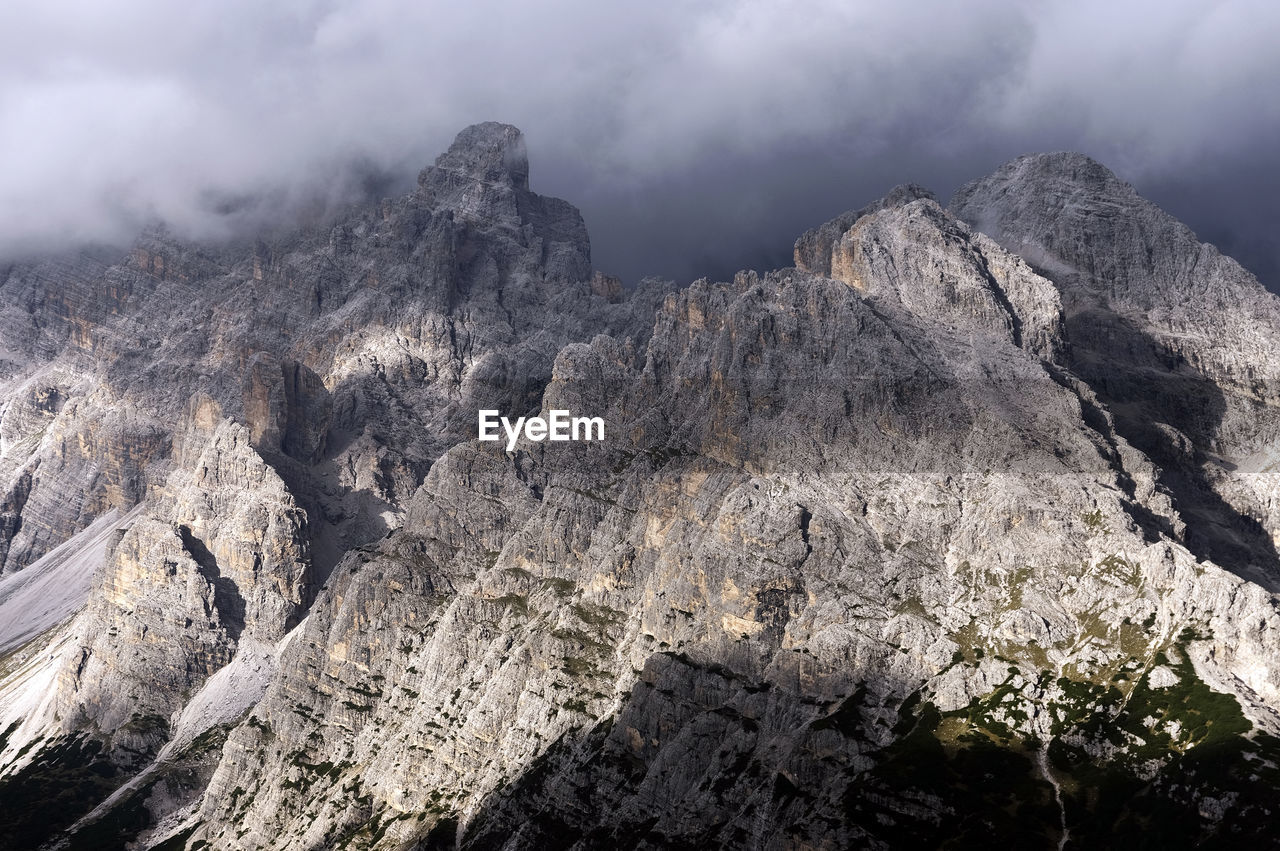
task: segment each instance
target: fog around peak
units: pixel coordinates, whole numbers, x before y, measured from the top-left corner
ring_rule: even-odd
[[[791,241],[805,229],[912,180],[946,197],[959,185],[1028,150],[1080,150],[1094,157],[1257,271],[1270,286],[1280,286],[1274,224],[1280,211],[1272,140],[1280,136],[1280,55],[1273,48],[1280,8],[1264,2],[1092,2],[983,0],[967,3],[776,2],[604,4],[559,0],[538,4],[315,0],[197,2],[20,0],[0,11],[0,251],[9,255],[90,240],[127,240],[139,226],[159,218],[183,234],[215,240],[308,207],[332,207],[369,192],[404,191],[464,126],[486,119],[513,123],[526,133],[533,190],[566,198],[584,210],[598,267],[630,280],[652,273],[682,279],[789,263]]]

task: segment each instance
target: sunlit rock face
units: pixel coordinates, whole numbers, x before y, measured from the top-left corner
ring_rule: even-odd
[[[948,209],[914,185],[800,236],[793,269],[629,290],[592,267],[583,220],[568,203],[532,194],[523,137],[507,124],[468,127],[407,196],[352,210],[323,228],[267,235],[247,246],[197,247],[151,233],[126,258],[83,257],[10,269],[0,448],[10,490],[0,517],[5,563],[0,614],[27,575],[88,590],[49,609],[47,629],[0,661],[0,801],[28,801],[62,789],[75,805],[5,809],[0,844],[65,839],[89,847],[281,848],[939,847],[944,841],[1028,847],[1269,838],[1280,751],[1280,613],[1276,606],[1273,352],[1280,312],[1252,278],[1091,161],[1073,154],[1023,158],[960,190]],[[603,418],[607,439],[587,442],[475,440],[479,408],[525,417],[560,410]]]

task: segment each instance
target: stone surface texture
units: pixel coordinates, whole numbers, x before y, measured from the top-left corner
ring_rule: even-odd
[[[465,129],[408,196],[357,208],[329,225],[267,235],[252,245],[197,248],[152,232],[121,262],[93,253],[6,270],[0,460],[9,488],[0,522],[5,572],[17,572],[112,510],[129,510],[77,616],[0,659],[0,801],[30,789],[76,790],[56,826],[4,821],[0,835],[60,847],[272,849],[936,847],[944,842],[1083,848],[1113,841],[1269,841],[1280,762],[1280,605],[1277,385],[1280,303],[1244,271],[1091,160],[1072,153],[1025,157],[960,190],[948,209],[914,185],[799,237],[793,268],[676,288],[653,280],[631,290],[592,268],[585,226],[569,203],[532,194],[523,138],[513,126],[486,124]],[[522,414],[562,409],[605,419],[603,442],[502,444],[474,440],[477,407]]]

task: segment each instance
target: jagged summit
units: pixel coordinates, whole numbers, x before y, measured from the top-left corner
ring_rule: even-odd
[[[1090,230],[1090,240],[1107,240],[1115,252],[1132,258],[1147,254],[1153,239],[1165,243],[1157,253],[1173,257],[1192,253],[1200,246],[1190,229],[1140,196],[1133,186],[1117,177],[1111,170],[1086,155],[1072,151],[1024,155],[1009,161],[987,176],[966,184],[955,192],[948,207],[955,214],[1037,265],[1060,272],[1083,271],[1087,277],[1098,277],[1099,270],[1083,269],[1081,261],[1096,251],[1080,242],[1082,230]],[[1176,270],[1146,268],[1142,277],[1159,287],[1177,281]],[[1137,271],[1142,264],[1125,262],[1130,271]],[[1116,283],[1127,284],[1127,273]]]
[[[522,132],[512,125],[495,122],[484,122],[467,127],[458,134],[448,150],[437,158],[433,168],[456,173],[488,183],[507,183],[516,189],[528,191],[529,166],[526,146]],[[429,169],[423,172],[419,182],[427,180]]]
[[[1100,296],[1120,308],[1162,313],[1170,311],[1237,310],[1241,296],[1270,313],[1271,303],[1260,284],[1235,261],[1222,256],[1213,246],[1201,243],[1190,228],[1142,196],[1105,166],[1080,153],[1061,152],[1017,157],[989,175],[960,187],[949,204],[951,212],[1041,269],[1054,273],[1070,298],[1092,301]]]
[[[1104,166],[1080,153],[1056,153],[1020,157],[958,190],[949,207],[954,214],[1026,260],[1054,282],[1061,295],[1069,348],[1066,366],[1092,386],[1116,418],[1117,430],[1162,467],[1161,486],[1174,495],[1185,515],[1196,519],[1188,543],[1201,556],[1229,566],[1271,588],[1280,583],[1280,559],[1273,530],[1280,515],[1274,478],[1246,476],[1235,481],[1185,447],[1206,447],[1248,470],[1267,466],[1280,431],[1280,304],[1249,272],[1211,245],[1200,242],[1190,228],[1149,201]]]
[[[1133,187],[1100,162],[1083,153],[1068,151],[1057,151],[1021,155],[1006,163],[981,181],[975,181],[957,191],[957,197],[975,183],[991,180],[1015,180],[1021,182],[1039,182],[1052,181],[1084,189],[1118,191],[1135,194]]]
[[[934,199],[935,195],[930,190],[913,183],[897,185],[882,198],[860,209],[843,213],[827,222],[802,234],[796,241],[794,247],[794,262],[798,268],[824,275],[831,274],[831,253],[833,247],[858,219],[881,210],[898,207],[922,198]]]
[[[935,193],[923,186],[913,183],[899,184],[889,191],[886,195],[859,211],[863,215],[880,210],[892,208],[905,205],[921,198],[936,199]]]
[[[471,125],[459,133],[449,149],[419,175],[415,202],[438,211],[449,210],[455,219],[469,227],[505,230],[515,241],[523,243],[528,235],[519,235],[525,225],[533,224],[538,239],[542,240],[548,274],[564,280],[583,281],[590,277],[589,241],[580,213],[573,205],[560,199],[537,195],[529,190],[529,162],[522,132],[514,126],[493,122]],[[569,255],[555,246],[570,247]]]
[[[803,236],[796,246],[796,266],[844,282],[879,309],[902,310],[920,322],[954,328],[965,327],[975,334],[990,335],[1052,360],[1062,344],[1059,297],[1051,282],[1035,274],[1025,263],[941,208],[929,192],[915,185],[897,187],[890,195],[854,213],[848,213]]]

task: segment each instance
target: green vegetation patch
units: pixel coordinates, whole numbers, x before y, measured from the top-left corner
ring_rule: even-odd
[[[1052,847],[1057,838],[1058,812],[1051,787],[1042,777],[1026,749],[1011,743],[1000,744],[987,734],[953,737],[941,731],[948,718],[930,702],[920,701],[918,693],[900,708],[897,728],[900,738],[881,752],[873,769],[850,783],[843,799],[847,818],[892,848],[987,848],[1002,845],[1015,848]]]
[[[1138,566],[1118,554],[1111,554],[1100,560],[1097,564],[1097,569],[1100,576],[1125,586],[1138,587],[1141,583],[1141,572]]]
[[[508,594],[491,600],[494,604],[507,609],[521,616],[527,617],[529,613],[529,604],[527,596],[518,594]]]
[[[1068,823],[1074,841],[1085,847],[1133,846],[1137,848],[1231,847],[1238,841],[1271,842],[1275,790],[1280,782],[1280,741],[1255,733],[1234,696],[1213,691],[1197,674],[1183,647],[1178,663],[1172,663],[1164,652],[1156,655],[1154,665],[1170,669],[1178,680],[1165,688],[1153,688],[1149,669],[1140,676],[1127,696],[1113,685],[1057,681],[1068,693],[1068,708],[1049,748],[1050,762],[1062,782]]]
[[[575,582],[569,579],[556,577],[549,577],[541,580],[542,585],[557,596],[563,598],[571,597],[577,590],[577,586]]]
[[[577,618],[587,625],[602,630],[607,630],[621,623],[625,618],[625,613],[604,605],[585,603],[572,604],[571,609]]]
[[[126,777],[107,758],[101,741],[81,735],[58,739],[36,747],[33,761],[14,774],[0,780],[0,848],[34,848],[93,809],[122,783]]]
[[[889,847],[1051,847],[1058,842],[1060,816],[1065,816],[1072,847],[1116,847],[1153,848],[1270,846],[1274,835],[1275,790],[1280,787],[1280,740],[1253,730],[1234,696],[1216,692],[1198,677],[1184,646],[1181,653],[1158,653],[1149,665],[1133,658],[1110,682],[1054,676],[1049,670],[1019,677],[1013,667],[1002,684],[962,709],[945,713],[916,693],[898,709],[897,740],[876,754],[874,767],[852,777],[843,798],[847,817]],[[877,714],[864,712],[865,693],[861,689],[810,726],[861,739]],[[1018,729],[1038,703],[1051,714],[1050,739],[1046,744]],[[1048,768],[1061,790],[1061,810],[1040,764],[1040,748],[1046,747]],[[1156,679],[1163,687],[1153,687],[1151,671],[1159,667],[1174,673]],[[1045,692],[1056,697],[1044,705]]]

